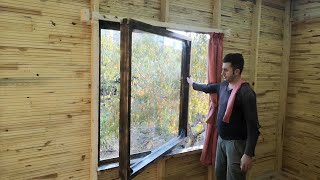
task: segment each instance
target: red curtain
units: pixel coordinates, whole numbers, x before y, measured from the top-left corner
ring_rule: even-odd
[[[205,140],[200,160],[202,164],[207,166],[216,164],[215,163],[216,150],[218,135],[217,126],[216,126],[218,107],[218,98],[217,94],[210,94],[210,101],[209,110],[207,118],[207,124]],[[223,39],[224,35],[221,33],[210,33],[210,37],[208,49],[208,83],[216,83],[221,81],[222,60],[223,52]]]

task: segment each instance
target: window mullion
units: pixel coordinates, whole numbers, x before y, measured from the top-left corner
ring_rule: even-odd
[[[189,85],[186,80],[186,78],[190,76],[190,60],[191,42],[189,41],[184,41],[184,45],[182,52],[182,56],[181,75],[181,80],[180,101],[180,105],[179,124],[179,134],[185,136],[187,136],[187,130],[188,116],[188,112],[189,92]]]
[[[129,24],[127,19],[124,19],[120,26],[121,35],[120,36],[121,41],[120,42],[120,53],[121,51],[120,60],[120,121],[119,131],[120,135],[119,146],[120,147],[119,154],[120,177],[123,179],[130,180],[130,124],[131,94],[131,47],[132,31]]]

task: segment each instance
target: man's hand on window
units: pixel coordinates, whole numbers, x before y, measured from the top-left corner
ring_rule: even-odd
[[[192,86],[194,82],[192,78],[193,77],[187,77],[187,82],[188,82],[190,86]]]

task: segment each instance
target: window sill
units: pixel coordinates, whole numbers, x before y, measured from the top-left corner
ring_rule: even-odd
[[[183,149],[175,150],[172,151],[168,154],[163,157],[163,158],[172,157],[179,157],[187,155],[194,154],[201,152],[203,147],[201,144],[200,146],[196,146]],[[106,165],[102,165],[98,167],[98,172],[112,169],[120,167],[118,162],[115,163],[108,164]],[[140,159],[136,159],[131,163],[134,163],[138,161],[143,158],[138,158]]]

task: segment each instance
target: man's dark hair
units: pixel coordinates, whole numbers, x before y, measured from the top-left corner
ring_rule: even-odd
[[[240,70],[240,74],[241,74],[244,66],[244,59],[242,55],[243,54],[237,53],[230,53],[226,55],[223,60],[224,63],[231,63],[231,68],[232,66],[233,70],[239,69]]]

